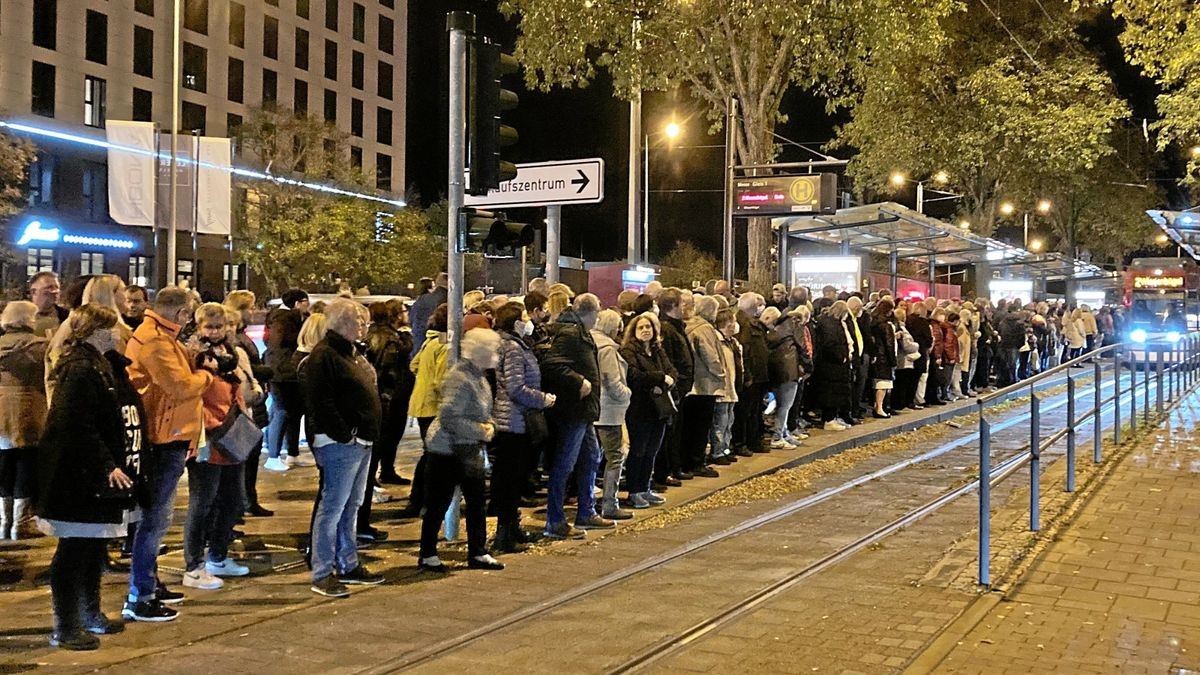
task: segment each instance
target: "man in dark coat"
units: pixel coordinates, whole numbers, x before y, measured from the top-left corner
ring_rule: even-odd
[[[914,368],[919,374],[920,380],[914,402],[914,407],[919,409],[924,407],[929,389],[928,373],[930,360],[929,355],[933,345],[933,336],[929,320],[927,316],[927,309],[924,303],[918,302],[913,304],[906,321],[906,327],[919,348],[919,357],[914,364]]]
[[[694,356],[691,344],[686,334],[685,321],[691,310],[691,295],[673,287],[662,292],[658,298],[662,331],[663,349],[678,375],[675,389],[679,402],[692,390],[694,373]],[[657,456],[654,478],[657,482],[668,485],[678,485],[679,481],[692,479],[692,474],[683,471],[680,447],[682,430],[688,422],[681,407],[680,412],[672,420],[666,432],[662,451]]]
[[[438,306],[447,302],[448,298],[448,273],[442,272],[436,277],[433,289],[416,299],[409,310],[410,325],[412,326],[413,342],[410,358],[414,358],[419,351],[425,338],[428,321],[433,315]]]
[[[1019,311],[1007,311],[999,321],[998,328],[1000,343],[999,353],[1000,357],[1000,362],[998,366],[998,386],[1003,387],[1013,384],[1018,381],[1017,374],[1017,369],[1020,359],[1020,348],[1025,344],[1027,327],[1021,316]]]
[[[814,338],[816,353],[814,360],[814,397],[822,409],[822,418],[826,429],[844,430],[847,426],[841,416],[849,416],[852,379],[851,362],[854,355],[853,338],[848,331],[846,320],[849,313],[844,301],[836,301],[818,318]]]
[[[303,289],[290,289],[282,295],[283,305],[272,311],[267,320],[267,328],[265,362],[272,370],[270,421],[267,430],[268,459],[264,468],[275,471],[287,471],[287,466],[282,455],[285,446],[290,456],[295,457],[299,455],[300,420],[305,411],[298,378],[292,357],[297,348],[299,333],[308,314],[309,302],[308,294]]]
[[[553,331],[550,344],[541,362],[542,389],[557,396],[556,405],[549,409],[547,417],[553,422],[557,436],[557,446],[550,472],[545,535],[552,538],[583,538],[585,529],[614,527],[613,521],[602,518],[595,511],[594,488],[600,453],[600,449],[594,426],[600,415],[600,369],[597,347],[589,332],[595,325],[602,305],[595,295],[586,293],[576,297],[572,308],[562,312],[557,319],[557,329]],[[578,509],[575,528],[568,523],[563,509],[567,482],[574,470],[577,479]]]
[[[764,298],[756,293],[746,293],[738,298],[736,318],[739,328],[736,338],[742,347],[744,387],[738,394],[738,401],[735,406],[732,442],[734,453],[740,456],[749,456],[755,453],[769,452],[769,448],[763,446],[763,399],[769,384],[768,372],[769,350],[767,344],[767,329],[758,318],[766,304]]]
[[[853,375],[850,412],[854,422],[864,417],[865,411],[863,400],[869,380],[871,358],[875,351],[872,338],[870,315],[866,311],[862,298],[853,294],[847,301],[849,316],[847,320],[852,337],[854,337],[855,353],[852,363]]]

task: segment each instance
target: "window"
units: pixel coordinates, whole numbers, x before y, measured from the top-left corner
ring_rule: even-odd
[[[39,154],[38,159],[30,165],[29,174],[29,185],[30,189],[29,202],[32,207],[41,204],[50,204],[53,200],[53,193],[55,166],[56,159],[51,155]]]
[[[135,285],[146,287],[150,285],[150,280],[151,262],[149,257],[141,255],[130,255],[129,261],[128,281],[130,285]]]
[[[153,121],[152,96],[152,92],[134,87],[132,97],[132,119],[135,121]]]
[[[392,54],[394,49],[394,23],[392,19],[384,16],[379,16],[378,47],[380,51],[388,54]]]
[[[84,125],[103,129],[106,115],[106,84],[105,80],[91,76],[85,76],[84,97]]]
[[[35,114],[50,117],[55,117],[55,66],[35,61],[32,63],[31,78],[31,112]]]
[[[54,253],[53,249],[39,248],[31,248],[27,250],[27,265],[26,276],[31,277],[38,272],[43,271],[54,271]]]
[[[154,8],[155,0],[135,0],[135,10],[140,13],[150,16],[154,16]]]
[[[360,90],[364,89],[364,54],[357,51],[352,51],[352,86]]]
[[[263,52],[265,57],[273,59],[278,59],[278,30],[279,28],[278,19],[270,16],[264,16],[263,39]]]
[[[207,35],[208,31],[208,20],[209,0],[185,0],[183,11],[184,15],[183,20],[186,29],[202,34]]]
[[[338,31],[338,0],[326,0],[325,13],[325,20],[326,28],[333,31]]]
[[[295,68],[307,71],[309,67],[309,34],[307,30],[297,27],[295,33]]]
[[[391,9],[394,9],[394,0],[380,0],[380,4],[384,7]]]
[[[363,152],[362,148],[352,146],[350,149],[350,158],[352,167],[355,171],[360,172],[362,171],[363,157]]]
[[[393,99],[393,79],[394,81],[393,67],[390,63],[383,61],[378,62],[377,83],[377,93],[379,97],[389,100]]]
[[[182,65],[183,87],[200,92],[206,92],[207,52],[205,48],[184,42],[182,52]]]
[[[268,4],[275,7],[279,7],[279,0],[266,0],[267,4]]]
[[[187,101],[183,101],[181,107],[181,133],[189,133],[196,132],[202,135],[205,133],[206,125],[206,110],[205,106]]]
[[[376,188],[391,191],[391,180],[392,160],[391,156],[380,153],[376,157]]]
[[[392,111],[384,108],[377,108],[377,115],[376,125],[377,137],[377,142],[387,145],[392,145],[393,125],[393,118]]]
[[[277,100],[278,90],[278,78],[276,72],[268,69],[264,69],[262,80],[262,105],[274,104]]]
[[[244,265],[234,264],[226,262],[223,266],[224,289],[226,294],[244,287],[242,281],[244,277],[243,275]]]
[[[228,60],[227,91],[227,97],[231,102],[242,103],[244,99],[244,64],[242,60],[230,56]]]
[[[357,137],[363,137],[363,102],[358,99],[352,99],[351,120],[351,134]]]
[[[101,64],[107,64],[107,16],[99,12],[88,10],[86,16],[85,58],[90,61]]]
[[[102,221],[106,219],[107,213],[107,165],[95,162],[82,162],[81,189],[84,211],[87,219],[91,221]]]
[[[338,153],[338,149],[336,141],[326,138],[328,139],[324,139],[323,144],[324,151],[326,155],[334,155]]]
[[[352,25],[353,39],[359,42],[365,42],[365,26],[366,18],[364,6],[354,2],[353,9],[353,21]]]
[[[337,43],[330,40],[325,40],[325,52],[324,73],[326,78],[337,81],[338,63],[337,65],[338,52]]]
[[[324,119],[329,122],[336,122],[337,114],[337,97],[336,92],[327,89],[324,93]]]
[[[310,5],[309,0],[296,0],[296,9],[297,15],[301,18],[307,19],[310,18]]]
[[[234,46],[244,48],[245,44],[245,6],[236,2],[230,2],[229,30],[229,43]]]
[[[104,254],[99,252],[88,252],[86,251],[81,253],[80,271],[80,275],[95,275],[104,273]]]
[[[306,117],[308,113],[308,85],[305,81],[298,79],[294,81],[293,108],[294,112],[299,116]]]
[[[153,58],[154,50],[153,31],[140,26],[134,26],[133,72],[137,75],[148,77],[153,77]]]
[[[243,122],[242,116],[231,113],[227,113],[227,134],[230,138],[236,135]]]
[[[57,10],[57,0],[39,0],[33,3],[33,9],[32,28],[34,45],[52,50],[56,48]]]
[[[185,281],[192,282],[193,278],[194,264],[193,260],[187,259],[180,259],[176,261],[176,275],[178,280]]]

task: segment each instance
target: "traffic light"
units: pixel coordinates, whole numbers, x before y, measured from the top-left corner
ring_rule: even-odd
[[[506,258],[515,257],[517,250],[534,243],[535,225],[508,221],[504,213],[496,213],[470,208],[464,208],[460,222],[460,251],[482,252],[486,257],[497,258]]]
[[[515,177],[518,171],[513,164],[500,158],[500,148],[515,144],[519,138],[516,129],[501,123],[501,112],[514,109],[518,103],[517,94],[501,87],[501,77],[516,73],[519,67],[514,56],[502,53],[498,45],[483,37],[479,37],[472,43],[469,54],[468,119],[468,137],[467,158],[470,171],[466,193],[477,196],[483,196],[503,182]]]

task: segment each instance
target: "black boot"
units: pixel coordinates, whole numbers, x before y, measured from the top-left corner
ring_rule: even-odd
[[[508,522],[498,524],[497,532],[492,547],[495,551],[503,553],[517,553],[522,552],[527,549],[519,540],[516,533],[521,529],[517,523]]]

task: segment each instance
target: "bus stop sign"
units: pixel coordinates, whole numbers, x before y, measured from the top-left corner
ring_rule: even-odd
[[[734,217],[778,216],[804,214],[821,215],[831,215],[836,213],[836,200],[837,178],[834,173],[782,176],[743,177],[734,179]]]

